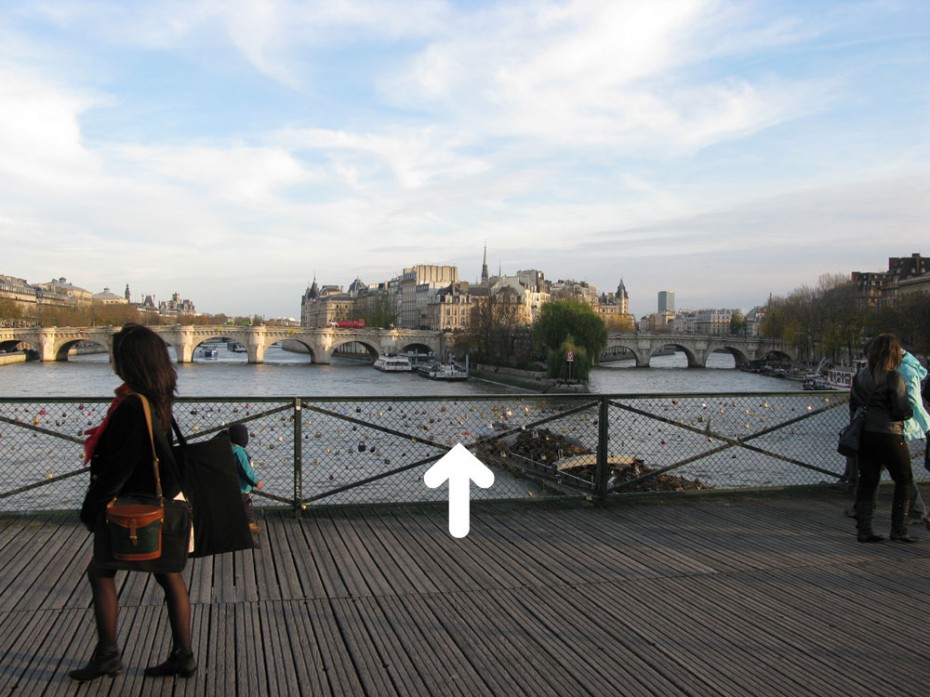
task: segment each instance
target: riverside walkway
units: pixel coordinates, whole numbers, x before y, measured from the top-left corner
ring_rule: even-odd
[[[164,659],[169,636],[160,590],[146,574],[119,574],[124,674],[78,686],[65,675],[88,658],[95,639],[89,591],[81,574],[90,552],[90,537],[72,514],[3,515],[0,528],[0,695],[533,695],[819,695],[925,695],[930,684],[930,534],[924,529],[921,544],[856,544],[852,521],[841,514],[849,493],[836,485],[773,492],[626,498],[600,505],[572,502],[473,504],[470,535],[462,540],[449,536],[444,506],[316,510],[295,521],[293,514],[264,513],[260,550],[192,561],[186,570],[193,604],[193,635],[200,668],[191,680],[144,679],[143,666]],[[877,528],[888,531],[888,489],[878,504]]]

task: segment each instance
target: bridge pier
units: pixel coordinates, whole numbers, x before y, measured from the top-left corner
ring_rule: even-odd
[[[38,351],[41,362],[52,362],[58,360],[62,360],[56,349],[56,345],[57,331],[53,328],[41,328],[38,333]]]
[[[259,364],[264,362],[266,333],[264,326],[253,326],[248,328],[248,342],[246,345],[248,360],[248,364]]]

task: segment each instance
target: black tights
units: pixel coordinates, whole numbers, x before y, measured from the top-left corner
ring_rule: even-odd
[[[115,571],[98,567],[92,561],[87,570],[87,576],[92,589],[95,618],[97,626],[98,642],[99,646],[117,646],[118,601],[115,583]],[[173,647],[187,652],[191,650],[190,632],[191,618],[191,609],[189,595],[181,573],[155,573],[154,578],[164,591],[172,635]]]

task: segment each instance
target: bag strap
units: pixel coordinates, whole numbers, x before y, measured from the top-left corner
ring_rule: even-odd
[[[155,477],[156,493],[160,503],[163,505],[164,499],[160,479],[159,459],[156,452],[155,443],[153,432],[151,408],[148,399],[142,394],[136,393],[141,400],[146,421],[147,427],[152,453],[152,458]]]
[[[176,420],[172,416],[172,428],[175,434],[178,439],[179,443],[182,448],[187,448],[187,441],[182,432]]]

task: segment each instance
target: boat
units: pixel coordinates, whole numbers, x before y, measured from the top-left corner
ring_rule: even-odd
[[[233,340],[227,341],[227,349],[232,352],[243,353],[247,352],[247,350],[239,341]]]
[[[839,390],[851,390],[852,380],[856,373],[863,367],[867,365],[866,359],[857,359],[852,366],[838,366],[828,369],[826,379],[828,387]]]
[[[826,377],[819,375],[809,375],[803,380],[802,387],[804,390],[813,391],[818,391],[836,389],[829,384]]]
[[[374,362],[373,367],[383,372],[412,372],[413,366],[409,358],[404,356],[392,355],[380,355]]]
[[[467,380],[469,376],[468,365],[463,368],[452,362],[443,362],[441,363],[434,363],[416,368],[419,374],[432,380],[452,381]]]
[[[214,346],[203,346],[200,353],[201,357],[207,359],[217,359],[219,355],[218,349]]]

